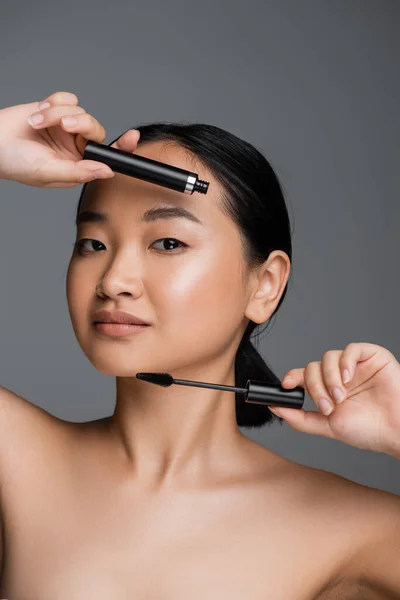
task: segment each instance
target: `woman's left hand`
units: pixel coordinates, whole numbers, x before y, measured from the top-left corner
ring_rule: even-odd
[[[286,382],[284,377],[281,384],[286,390],[300,385],[322,411],[321,398],[327,398],[334,410],[329,414],[316,411],[283,407],[269,407],[271,411],[284,419],[293,429],[307,433],[320,435],[338,440],[361,449],[366,449],[389,454],[400,459],[400,364],[392,353],[383,347],[369,343],[350,343],[342,350],[328,350],[322,357],[322,361],[311,362],[304,368],[293,369],[287,372],[290,377],[290,382]],[[342,401],[335,399],[334,387],[345,393]],[[345,383],[345,369],[351,374],[349,382]]]

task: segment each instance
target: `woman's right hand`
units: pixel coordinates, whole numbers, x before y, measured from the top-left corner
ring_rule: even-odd
[[[50,107],[40,110],[38,102],[17,105],[0,109],[0,177],[40,188],[67,188],[77,186],[101,177],[95,170],[106,171],[108,179],[116,174],[105,164],[94,160],[82,159],[86,144],[90,139],[102,144],[106,136],[105,128],[91,115],[78,105],[78,97],[72,93],[59,91],[47,97],[45,101],[50,103]],[[135,129],[130,129],[110,146],[130,153],[135,151],[141,133]],[[33,126],[28,123],[28,117],[38,111],[45,117],[41,124]],[[61,119],[65,116],[74,116],[78,122],[75,127],[67,127]]]

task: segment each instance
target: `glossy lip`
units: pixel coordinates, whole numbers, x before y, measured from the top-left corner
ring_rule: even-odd
[[[141,325],[150,325],[138,317],[130,313],[118,310],[111,311],[103,310],[99,310],[93,314],[93,324],[100,323],[128,324]]]
[[[147,329],[147,325],[137,325],[130,323],[131,324],[111,323],[100,322],[94,325],[95,329],[100,333],[113,337],[119,337],[131,335],[140,331],[143,331]]]

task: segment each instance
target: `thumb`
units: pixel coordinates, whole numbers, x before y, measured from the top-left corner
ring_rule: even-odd
[[[61,159],[55,159],[49,161],[36,172],[36,176],[44,186],[54,187],[55,181],[64,184],[70,183],[74,185],[85,183],[93,180],[97,178],[104,178],[100,174],[94,172],[100,171],[108,173],[107,178],[111,178],[116,174],[106,164],[92,160],[83,160],[77,161]]]
[[[317,411],[306,411],[302,409],[283,407],[278,407],[268,406],[269,410],[278,416],[282,418],[295,430],[306,433],[315,435],[319,435],[333,439],[335,439],[330,427],[328,417]]]
[[[140,131],[136,129],[131,129],[126,132],[111,145],[111,147],[128,152],[133,152],[138,144],[140,136]]]

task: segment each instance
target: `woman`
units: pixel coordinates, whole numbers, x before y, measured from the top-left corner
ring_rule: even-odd
[[[104,142],[105,129],[79,105],[76,95],[59,91],[49,97],[42,124],[29,126],[25,120],[39,108],[36,102],[3,109],[0,114],[0,177],[39,187],[67,187],[92,182],[84,186],[77,213],[77,236],[67,275],[67,300],[73,328],[83,352],[99,371],[116,377],[116,404],[113,416],[85,423],[66,423],[4,388],[0,397],[0,464],[2,535],[3,541],[1,597],[16,600],[55,600],[68,598],[253,599],[303,599],[353,597],[362,589],[363,598],[376,598],[400,589],[399,578],[386,573],[392,551],[382,567],[372,551],[376,542],[382,555],[386,540],[398,551],[392,529],[400,526],[398,497],[365,487],[333,474],[292,463],[245,437],[237,427],[259,427],[279,420],[264,406],[243,403],[243,396],[217,390],[182,386],[161,388],[135,378],[137,372],[167,372],[178,378],[243,386],[248,379],[279,381],[249,341],[255,327],[271,319],[286,295],[291,263],[290,223],[279,182],[266,159],[252,146],[219,128],[203,125],[154,124],[129,130],[110,145],[198,173],[211,184],[207,196],[190,196],[112,172],[103,164],[81,159],[87,139]],[[95,322],[99,311],[124,311],[141,319],[147,325],[122,338],[109,333]],[[78,117],[75,129],[63,122],[64,115]],[[98,168],[106,170],[105,181],[99,181]]]

